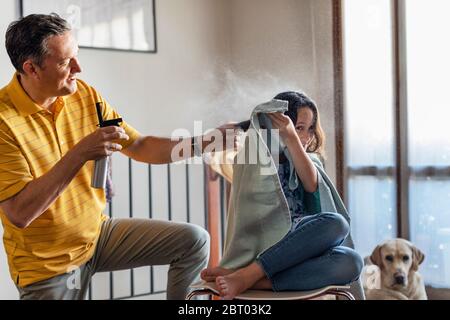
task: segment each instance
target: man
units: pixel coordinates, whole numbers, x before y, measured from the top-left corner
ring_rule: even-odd
[[[51,15],[31,15],[12,23],[6,32],[6,48],[16,72],[11,82],[0,91],[0,214],[4,228],[4,240],[11,276],[19,291],[21,299],[84,299],[92,274],[99,272],[133,268],[141,266],[171,264],[168,274],[167,299],[184,299],[189,286],[207,264],[209,251],[209,235],[201,228],[191,224],[143,219],[108,219],[102,213],[105,206],[104,190],[91,188],[93,161],[119,151],[134,160],[154,164],[172,163],[171,153],[180,142],[191,146],[191,138],[178,142],[162,138],[142,136],[125,122],[119,127],[97,128],[96,102],[102,102],[102,113],[105,120],[120,117],[95,89],[76,77],[82,71],[77,58],[78,48],[67,21],[54,14]],[[181,158],[191,157],[189,152],[181,150]],[[79,286],[71,277],[80,276]],[[231,126],[222,126],[221,133]]]

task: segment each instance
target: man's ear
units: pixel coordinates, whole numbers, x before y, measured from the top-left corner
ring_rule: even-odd
[[[373,251],[370,257],[371,262],[376,265],[381,269],[383,269],[383,265],[382,261],[381,252],[382,245],[378,245]]]
[[[23,69],[26,76],[32,77],[36,77],[38,76],[35,65],[30,58],[23,63],[22,68]]]
[[[424,260],[425,256],[423,253],[423,252],[413,245],[411,245],[412,255],[412,264],[411,268],[413,271],[417,271],[419,266]]]

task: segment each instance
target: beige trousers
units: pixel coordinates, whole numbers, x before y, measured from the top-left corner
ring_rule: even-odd
[[[153,265],[170,265],[168,273],[167,290],[167,299],[185,299],[189,289],[189,285],[198,280],[200,271],[207,266],[209,254],[209,234],[202,228],[193,224],[172,222],[148,219],[109,219],[103,223],[98,243],[93,257],[85,264],[71,272],[32,284],[23,288],[19,287],[20,299],[25,300],[52,299],[80,300],[85,298],[92,276],[97,272],[115,271]]]

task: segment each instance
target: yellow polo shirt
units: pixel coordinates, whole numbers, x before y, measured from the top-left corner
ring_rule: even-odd
[[[98,129],[98,120],[95,106],[95,102],[103,102],[103,116],[105,120],[120,117],[102,97],[92,87],[78,79],[78,91],[72,95],[58,98],[54,114],[35,104],[23,89],[16,74],[8,85],[0,90],[0,202],[10,198],[18,193],[31,181],[44,175],[76,144],[83,138]],[[40,216],[24,229],[17,228],[10,222],[0,208],[0,215],[4,229],[3,241],[8,258],[9,269],[13,281],[21,287],[68,272],[70,267],[82,265],[92,257],[100,231],[101,224],[107,217],[102,213],[105,207],[105,195],[103,190],[90,187],[93,165],[93,161],[88,161],[57,200]],[[120,142],[125,149],[139,137],[139,133],[124,122],[122,126],[131,139],[125,142]]]

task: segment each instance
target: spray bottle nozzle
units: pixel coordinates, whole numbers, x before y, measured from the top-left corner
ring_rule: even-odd
[[[96,105],[97,114],[99,122],[99,127],[118,126],[123,122],[122,118],[120,118],[109,120],[103,120],[103,118],[101,108],[102,104],[101,102],[97,102]]]

